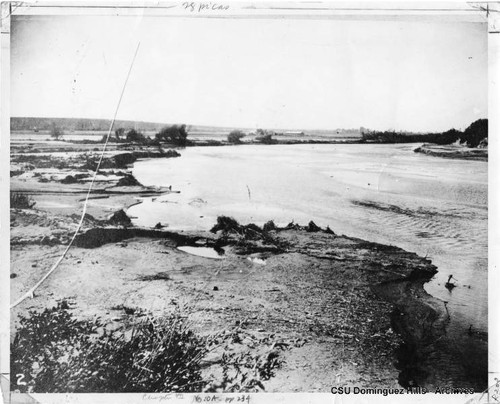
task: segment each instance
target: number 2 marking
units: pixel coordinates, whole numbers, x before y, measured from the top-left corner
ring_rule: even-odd
[[[17,385],[26,385],[27,383],[21,380],[25,379],[23,378],[25,377],[24,374],[16,374],[17,380]]]

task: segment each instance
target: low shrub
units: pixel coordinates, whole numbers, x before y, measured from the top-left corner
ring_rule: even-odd
[[[275,369],[281,367],[281,362],[278,349],[272,349],[259,355],[255,355],[249,352],[235,353],[223,353],[221,362],[223,378],[220,382],[214,381],[205,388],[205,392],[227,392],[231,393],[244,391],[243,392],[253,391],[252,392],[264,391],[265,387],[263,382],[269,380],[275,376]]]
[[[108,223],[113,225],[126,226],[124,227],[129,226],[132,224],[131,220],[122,208],[111,215],[108,220]]]
[[[134,129],[132,129],[127,132],[126,137],[127,142],[132,142],[143,143],[146,141],[146,137],[140,132]]]
[[[155,136],[155,139],[160,142],[161,141],[167,142],[179,146],[184,146],[188,145],[189,141],[187,140],[188,134],[186,124],[180,125],[174,125],[162,128]]]
[[[122,177],[121,177],[116,185],[117,186],[142,186],[142,184],[131,174],[127,174]]]
[[[64,135],[64,131],[54,122],[53,121],[51,127],[50,132],[50,136],[56,140],[60,140]]]
[[[254,140],[263,144],[273,144],[277,143],[276,140],[272,138],[273,134],[271,133],[265,133],[265,134],[258,136]]]
[[[25,173],[25,171],[23,170],[10,170],[10,177],[13,177],[21,175]]]
[[[171,280],[170,274],[167,272],[160,272],[152,275],[143,275],[138,277],[137,280],[144,281],[166,280],[165,281]]]
[[[78,183],[78,179],[74,176],[72,175],[68,175],[60,181],[62,182],[60,183],[67,184],[71,184]]]
[[[113,156],[113,159],[117,168],[125,168],[130,164],[134,163],[136,161],[136,157],[131,153],[122,153]]]
[[[10,208],[25,209],[31,209],[34,207],[36,203],[31,196],[22,193],[12,192],[14,193],[10,193]]]
[[[69,304],[65,301],[61,301],[54,307],[39,313],[31,311],[29,317],[21,317],[19,329],[11,346],[11,374],[23,376],[24,385],[17,385],[18,378],[12,378],[11,389],[23,392],[44,392],[51,393],[74,392],[150,392],[181,391],[185,392],[200,391],[203,384],[201,373],[200,362],[207,350],[205,341],[186,328],[184,319],[177,314],[158,320],[149,318],[134,323],[130,336],[126,338],[124,333],[107,333],[99,320],[89,321],[76,320],[69,311]]]
[[[288,245],[285,241],[281,240],[270,233],[270,231],[279,229],[271,222],[266,223],[263,228],[251,223],[244,225],[239,224],[234,218],[225,216],[219,216],[216,223],[210,231],[214,233],[220,232],[220,236],[216,243],[216,247],[220,248],[226,245],[236,245],[238,249],[236,254],[249,254],[253,252],[275,251],[275,252],[287,250]]]
[[[78,168],[86,170],[94,171],[96,170],[99,163],[100,156],[90,154],[86,154],[83,156],[85,160],[83,164]],[[103,158],[100,165],[100,169],[115,168],[116,166],[115,161],[110,158]]]
[[[227,139],[229,143],[238,144],[242,143],[241,140],[242,138],[246,136],[245,133],[240,130],[234,130],[230,132],[227,138]]]
[[[131,315],[127,330],[107,331],[105,325],[98,319],[84,321],[75,319],[70,311],[70,304],[62,299],[56,306],[40,312],[30,311],[26,317],[21,316],[18,330],[11,345],[11,379],[11,390],[32,393],[84,393],[157,392],[264,391],[263,382],[274,376],[274,372],[281,364],[278,345],[270,339],[258,342],[261,351],[257,353],[251,351],[235,353],[228,348],[231,344],[242,344],[241,339],[235,340],[239,330],[225,331],[214,335],[201,337],[189,329],[186,317],[179,312],[157,319],[140,309],[133,309],[122,305],[113,307]],[[206,355],[217,350],[221,353],[219,376],[202,377],[202,368],[207,366]]]
[[[241,226],[234,218],[226,216],[218,216],[216,225],[214,225],[210,231],[214,233],[215,233],[222,230],[224,232],[241,232]]]

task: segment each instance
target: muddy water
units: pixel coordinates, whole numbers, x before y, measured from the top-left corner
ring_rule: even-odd
[[[443,159],[414,153],[415,145],[322,145],[250,146],[189,148],[183,151],[180,159],[159,159],[137,162],[133,174],[145,185],[170,186],[182,193],[166,195],[130,208],[128,214],[133,217],[136,224],[152,226],[159,222],[173,229],[210,229],[218,215],[230,215],[242,222],[263,223],[271,218],[280,225],[293,221],[304,225],[311,219],[321,226],[329,225],[335,232],[382,243],[395,245],[431,258],[440,271],[425,289],[434,296],[447,301],[451,318],[449,332],[462,334],[472,325],[474,329],[487,331],[487,162]],[[451,273],[458,285],[450,292],[443,286]]]

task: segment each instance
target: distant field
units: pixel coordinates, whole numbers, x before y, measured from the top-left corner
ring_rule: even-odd
[[[29,141],[37,142],[49,140],[53,140],[50,135],[50,131],[41,131],[37,132],[27,130],[23,131],[11,131],[11,142],[31,142]],[[64,134],[63,139],[67,141],[86,140],[98,140],[108,132],[101,131],[71,131]]]
[[[299,140],[308,141],[312,140],[319,141],[327,141],[331,140],[342,141],[350,141],[360,139],[361,135],[358,133],[341,133],[321,131],[322,132],[307,132],[303,135],[295,134],[278,134],[274,136],[276,140],[289,141],[295,141]],[[11,131],[11,142],[37,142],[51,140],[50,131],[40,131],[36,132],[32,130],[22,130],[20,131]],[[76,130],[74,131],[66,131],[62,138],[67,141],[98,140],[108,133],[106,131]],[[226,140],[230,130],[214,130],[197,130],[189,131],[188,139],[199,140]],[[154,138],[156,131],[144,131],[143,133],[147,136]],[[254,140],[255,136],[247,135],[242,142]]]

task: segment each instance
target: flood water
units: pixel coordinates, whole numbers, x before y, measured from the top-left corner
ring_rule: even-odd
[[[278,224],[286,224],[292,221],[305,225],[311,220],[322,227],[329,226],[334,232],[381,243],[394,245],[430,258],[440,271],[425,287],[429,293],[448,302],[451,321],[449,328],[461,332],[470,326],[487,332],[487,162],[443,159],[415,153],[416,144],[394,145],[346,145],[282,145],[264,146],[248,145],[225,147],[194,147],[183,150],[180,158],[147,160],[134,163],[134,176],[145,185],[170,186],[181,193],[165,195],[132,207],[127,212],[138,225],[154,226],[158,221],[172,229],[211,229],[218,215],[229,215],[243,223],[253,222],[260,224],[272,219]],[[443,286],[451,273],[458,285],[450,292]]]

